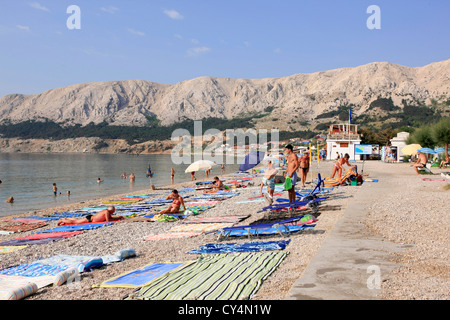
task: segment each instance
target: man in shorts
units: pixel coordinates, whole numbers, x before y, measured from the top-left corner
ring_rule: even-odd
[[[261,196],[264,196],[270,206],[273,202],[273,198],[275,186],[275,177],[278,172],[273,166],[271,161],[269,161],[267,170],[265,172],[261,182],[261,189],[260,187]],[[265,185],[267,186],[267,192],[263,194],[262,190]]]
[[[285,173],[285,178],[289,177],[290,178],[292,179],[292,187],[288,191],[289,198],[289,202],[295,202],[296,197],[295,192],[295,186],[297,182],[298,177],[296,172],[299,167],[298,159],[296,154],[293,151],[293,146],[289,144],[285,146],[285,152],[287,160],[287,169]]]

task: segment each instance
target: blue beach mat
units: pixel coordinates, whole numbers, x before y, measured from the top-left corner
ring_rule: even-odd
[[[290,240],[283,240],[279,241],[256,242],[244,243],[239,243],[217,244],[209,244],[203,245],[198,249],[193,249],[187,253],[194,254],[211,254],[218,253],[241,252],[255,252],[259,251],[280,250],[284,250],[288,244],[289,244]]]
[[[110,287],[133,288],[138,288],[144,286],[152,280],[169,272],[172,271],[181,266],[185,263],[153,263],[155,264],[150,264],[143,267],[130,272],[125,273],[96,285],[93,285],[93,287]]]
[[[45,230],[35,232],[37,233],[44,233],[63,232],[78,231],[94,229],[114,224],[112,222],[108,222],[106,223],[101,223],[83,224],[73,225],[54,227],[56,228]]]

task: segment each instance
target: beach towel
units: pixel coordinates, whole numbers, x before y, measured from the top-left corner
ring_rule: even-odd
[[[82,233],[85,231],[63,231],[63,232],[43,233],[35,233],[31,235],[24,237],[18,238],[15,240],[25,240],[44,239],[58,238],[61,237],[66,238],[74,236]]]
[[[249,236],[253,236],[274,235],[278,234],[284,236],[291,233],[304,230],[315,227],[315,225],[294,225],[292,226],[276,226],[268,228],[246,228],[230,230],[220,230],[217,232],[220,236],[225,237],[230,237],[237,236],[235,237]]]
[[[34,230],[45,226],[48,224],[45,222],[40,222],[38,223],[29,223],[31,224],[25,223],[16,223],[16,224],[0,226],[0,230],[17,233],[20,232],[24,232]]]
[[[187,253],[194,254],[214,254],[218,253],[241,252],[254,252],[276,250],[284,250],[288,244],[289,244],[290,240],[282,240],[280,241],[254,242],[246,243],[231,243],[223,244],[225,243],[218,244],[218,243],[202,245],[199,249],[193,249]]]
[[[20,240],[16,239],[8,240],[0,243],[0,246],[11,246],[32,245],[40,245],[65,239],[65,237],[55,237],[55,238],[35,239],[24,239]]]
[[[197,236],[201,234],[202,233],[196,232],[168,232],[166,233],[156,234],[152,234],[145,237],[144,236],[144,241],[161,240],[170,239],[189,238]]]
[[[14,224],[18,223],[29,224],[38,223],[42,223],[43,221],[42,219],[28,218],[12,218],[10,219],[4,220],[1,222],[6,223],[14,223]]]
[[[38,233],[52,233],[57,232],[74,231],[78,231],[95,229],[114,224],[111,222],[107,222],[109,223],[91,223],[85,224],[69,225],[56,227],[52,229],[44,230],[36,232]]]
[[[209,232],[228,227],[230,227],[234,224],[230,223],[200,223],[198,224],[185,224],[173,227],[173,228],[168,231],[171,232],[199,232],[197,233]]]
[[[237,223],[249,217],[251,215],[237,215],[235,216],[223,216],[209,217],[195,216],[191,216],[184,220],[183,219],[183,223]]]
[[[252,203],[264,202],[266,200],[261,198],[262,199],[257,198],[259,199],[251,199],[234,202],[237,204]]]
[[[259,289],[262,283],[278,266],[287,255],[287,251],[271,251],[269,252],[234,253],[220,254],[213,254],[200,257],[196,262],[158,277],[129,297],[129,299],[159,300],[250,300]]]
[[[22,245],[20,246],[0,246],[0,253],[8,253],[23,249],[28,247],[28,245]]]
[[[93,285],[94,288],[99,287],[104,287],[135,288],[139,288],[148,284],[152,280],[169,272],[174,270],[179,267],[184,265],[186,263],[152,263],[154,264],[149,264],[141,268],[131,271],[126,272],[118,276],[114,277],[99,284]]]

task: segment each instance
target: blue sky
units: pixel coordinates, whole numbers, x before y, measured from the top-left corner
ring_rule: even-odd
[[[387,1],[375,0],[311,1],[289,0],[272,1],[264,0],[181,0],[177,1],[151,0],[106,1],[102,0],[0,0],[0,96],[11,93],[33,94],[54,88],[85,82],[139,79],[171,84],[201,76],[248,78],[282,77],[298,73],[308,73],[344,67],[352,67],[376,61],[385,61],[415,67],[450,58],[450,0],[413,1],[395,0]],[[81,29],[69,30],[65,22],[72,15],[65,12],[70,5],[77,5],[81,11]],[[381,29],[370,30],[365,23],[371,14],[366,12],[369,5],[377,5],[381,11]]]

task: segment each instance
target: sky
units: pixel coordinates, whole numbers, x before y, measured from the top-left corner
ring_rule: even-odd
[[[430,63],[450,59],[450,1],[446,0],[369,0],[321,0],[311,1],[289,0],[172,0],[69,0],[0,0],[0,97],[13,93],[34,94],[55,88],[87,82],[140,79],[169,84],[173,84],[203,76],[234,78],[263,78],[282,77],[300,73],[309,73],[345,67],[354,67],[377,61],[386,61],[412,67],[424,66]],[[374,4],[378,10],[368,10]],[[71,10],[74,4],[80,11]]]

